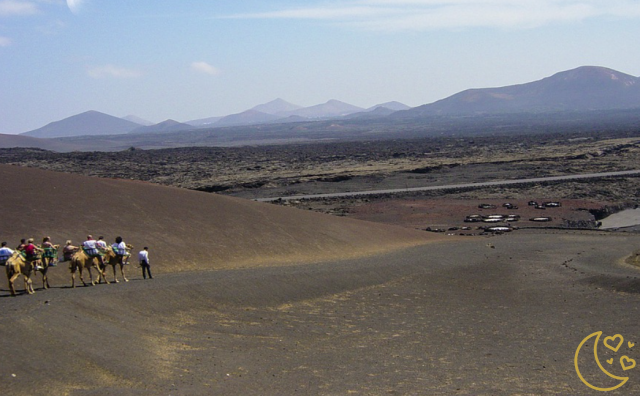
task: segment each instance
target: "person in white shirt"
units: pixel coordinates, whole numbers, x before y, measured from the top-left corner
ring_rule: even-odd
[[[144,247],[142,251],[139,252],[138,257],[140,265],[142,269],[143,278],[146,279],[146,274],[148,274],[150,279],[153,279],[152,274],[151,276],[150,268],[148,252],[148,247]]]
[[[83,249],[88,256],[94,258],[98,258],[100,262],[100,268],[104,268],[104,262],[99,250],[98,249],[97,241],[93,239],[92,235],[88,235],[86,240],[83,244]]]
[[[99,236],[98,240],[96,241],[96,245],[99,250],[103,250],[103,251],[107,248],[107,244],[104,240],[104,238],[103,236]]]
[[[127,265],[129,264],[128,260],[130,256],[130,254],[128,250],[127,249],[127,244],[123,241],[122,237],[118,236],[115,240],[115,244],[112,244],[112,248],[115,254],[119,256],[122,256],[122,263],[123,265]]]
[[[1,243],[0,252],[0,265],[4,266],[5,265],[7,260],[13,255],[14,251],[11,249],[7,247],[7,242],[3,242]]]

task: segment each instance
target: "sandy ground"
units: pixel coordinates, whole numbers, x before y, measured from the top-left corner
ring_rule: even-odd
[[[239,199],[130,181],[89,178],[0,165],[0,176],[9,191],[0,198],[3,211],[2,238],[16,243],[19,237],[50,235],[57,241],[83,238],[86,233],[123,236],[138,247],[151,244],[153,280],[143,280],[135,265],[128,269],[131,282],[69,289],[69,272],[64,264],[51,270],[52,289],[10,298],[6,284],[0,284],[0,389],[4,395],[402,395],[590,394],[575,372],[573,355],[582,340],[597,330],[608,336],[623,334],[626,346],[614,353],[599,345],[600,360],[613,375],[631,377],[615,394],[640,394],[640,368],[623,371],[618,360],[623,356],[639,360],[640,342],[637,317],[640,304],[640,274],[637,267],[624,262],[640,248],[640,234],[528,230],[492,237],[458,237],[423,232],[397,226],[336,217]],[[587,347],[578,361],[585,378],[598,386],[612,386],[612,381],[599,370]]]
[[[453,226],[458,227],[471,227],[470,233],[478,233],[478,227],[497,225],[507,225],[524,228],[539,227],[566,227],[567,222],[585,222],[594,221],[594,217],[587,210],[601,208],[606,203],[584,200],[552,199],[536,197],[529,199],[393,199],[361,204],[350,209],[348,215],[353,218],[389,224],[401,225],[417,229],[424,229],[428,227],[446,229]],[[488,216],[498,214],[506,216],[518,215],[520,220],[508,223],[469,223],[464,221],[466,217],[472,215]],[[528,204],[532,200],[539,203],[548,202],[560,202],[562,207],[550,207],[543,210]],[[540,223],[530,220],[539,217],[549,217],[552,221]],[[502,205],[508,203],[514,205],[514,209],[507,209]],[[494,205],[494,208],[478,208],[483,205]]]
[[[612,215],[602,220],[602,229],[620,228],[638,226],[640,225],[640,209],[636,208],[637,209],[630,209],[619,212]]]
[[[640,345],[637,316],[640,305],[640,271],[623,263],[626,256],[640,245],[639,235],[584,232],[525,231],[496,237],[476,237],[411,248],[386,255],[342,261],[272,267],[163,274],[144,282],[137,273],[131,282],[74,289],[57,286],[31,296],[7,297],[6,287],[0,291],[0,352],[0,387],[5,394],[116,395],[399,395],[594,394],[577,377],[573,361],[577,346],[589,334],[601,330],[606,335],[622,334],[626,345],[615,354],[601,346],[600,359],[612,374],[631,377],[626,385],[610,394],[635,394],[640,392],[640,368],[623,371],[617,361],[623,355],[640,360],[640,347],[628,348],[627,341]],[[611,380],[599,371],[587,349],[578,363],[587,380],[599,386],[612,386]],[[615,357],[612,366],[604,361]]]
[[[17,246],[21,238],[33,237],[39,243],[44,236],[51,236],[54,243],[64,244],[67,239],[79,246],[89,233],[96,238],[101,234],[111,244],[118,235],[136,248],[134,254],[145,246],[149,247],[151,261],[158,273],[264,265],[318,261],[375,254],[432,241],[439,238],[410,229],[329,216],[236,198],[130,180],[95,178],[0,164],[0,177],[6,190],[0,197],[0,206],[3,211],[0,238],[12,247]]]

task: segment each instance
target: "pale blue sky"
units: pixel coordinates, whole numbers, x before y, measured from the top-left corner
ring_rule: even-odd
[[[640,75],[640,1],[616,0],[344,0],[211,1],[199,0],[0,0],[0,133],[20,133],[92,109],[120,117],[132,114],[156,122],[170,118],[182,121],[236,113],[279,97],[304,107],[336,99],[363,107],[394,100],[413,106],[432,102],[468,88],[502,86],[537,80],[557,72],[585,65],[605,66],[636,76]]]

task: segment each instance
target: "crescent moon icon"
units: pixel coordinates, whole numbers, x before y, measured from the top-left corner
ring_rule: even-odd
[[[602,330],[589,335],[584,339],[582,341],[577,348],[574,360],[576,371],[580,379],[589,387],[595,390],[602,391],[609,391],[614,390],[624,385],[629,379],[629,377],[622,377],[616,376],[610,373],[604,368],[600,362],[598,357],[598,353],[597,349],[598,343],[602,334]],[[621,381],[619,384],[609,388],[605,388],[597,387],[587,382],[584,378],[580,372],[578,365],[578,356],[580,351],[582,347],[588,340],[596,335],[596,339],[594,343],[594,357],[597,364],[601,371],[611,378]]]

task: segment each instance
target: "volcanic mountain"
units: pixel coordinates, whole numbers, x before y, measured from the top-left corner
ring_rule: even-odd
[[[265,113],[255,110],[248,110],[243,112],[226,116],[217,121],[214,126],[223,126],[246,125],[268,123],[276,120],[281,118],[280,116]]]
[[[116,117],[96,111],[88,111],[83,113],[66,118],[62,120],[50,123],[45,126],[38,129],[23,133],[21,135],[44,138],[67,137],[89,135],[108,135],[125,134],[141,125],[121,118]]]
[[[303,108],[278,114],[282,116],[298,116],[311,119],[318,118],[323,118],[338,117],[363,111],[365,109],[336,100],[328,100],[326,103]]]
[[[291,112],[302,108],[301,106],[290,103],[280,98],[279,98],[270,102],[253,107],[251,110],[255,110],[264,113],[277,115],[280,113]]]
[[[406,118],[437,115],[466,115],[496,113],[541,112],[576,111],[603,110],[640,108],[640,79],[636,77],[603,67],[585,66],[558,73],[541,80],[523,84],[496,88],[470,89],[430,104],[426,104],[391,116]]]
[[[130,133],[162,133],[175,132],[194,129],[193,126],[185,123],[181,123],[177,121],[170,119],[154,125],[142,126],[131,131]]]
[[[399,102],[395,101],[390,101],[392,102],[388,102],[375,105],[365,110],[365,111],[370,112],[375,111],[381,108],[386,109],[392,111],[396,111],[407,110],[411,108],[411,107]]]
[[[405,246],[425,243],[434,235],[418,231],[326,215],[242,199],[136,181],[98,178],[0,164],[0,176],[6,188],[12,192],[3,198],[4,213],[2,238],[14,246],[21,238],[30,237],[42,240],[45,235],[51,236],[55,244],[70,240],[79,245],[88,234],[102,235],[111,243],[118,234],[138,249],[149,245],[156,270],[162,272],[255,266],[271,263],[298,263],[371,254]],[[55,271],[63,275],[65,284],[69,280],[67,271]]]

